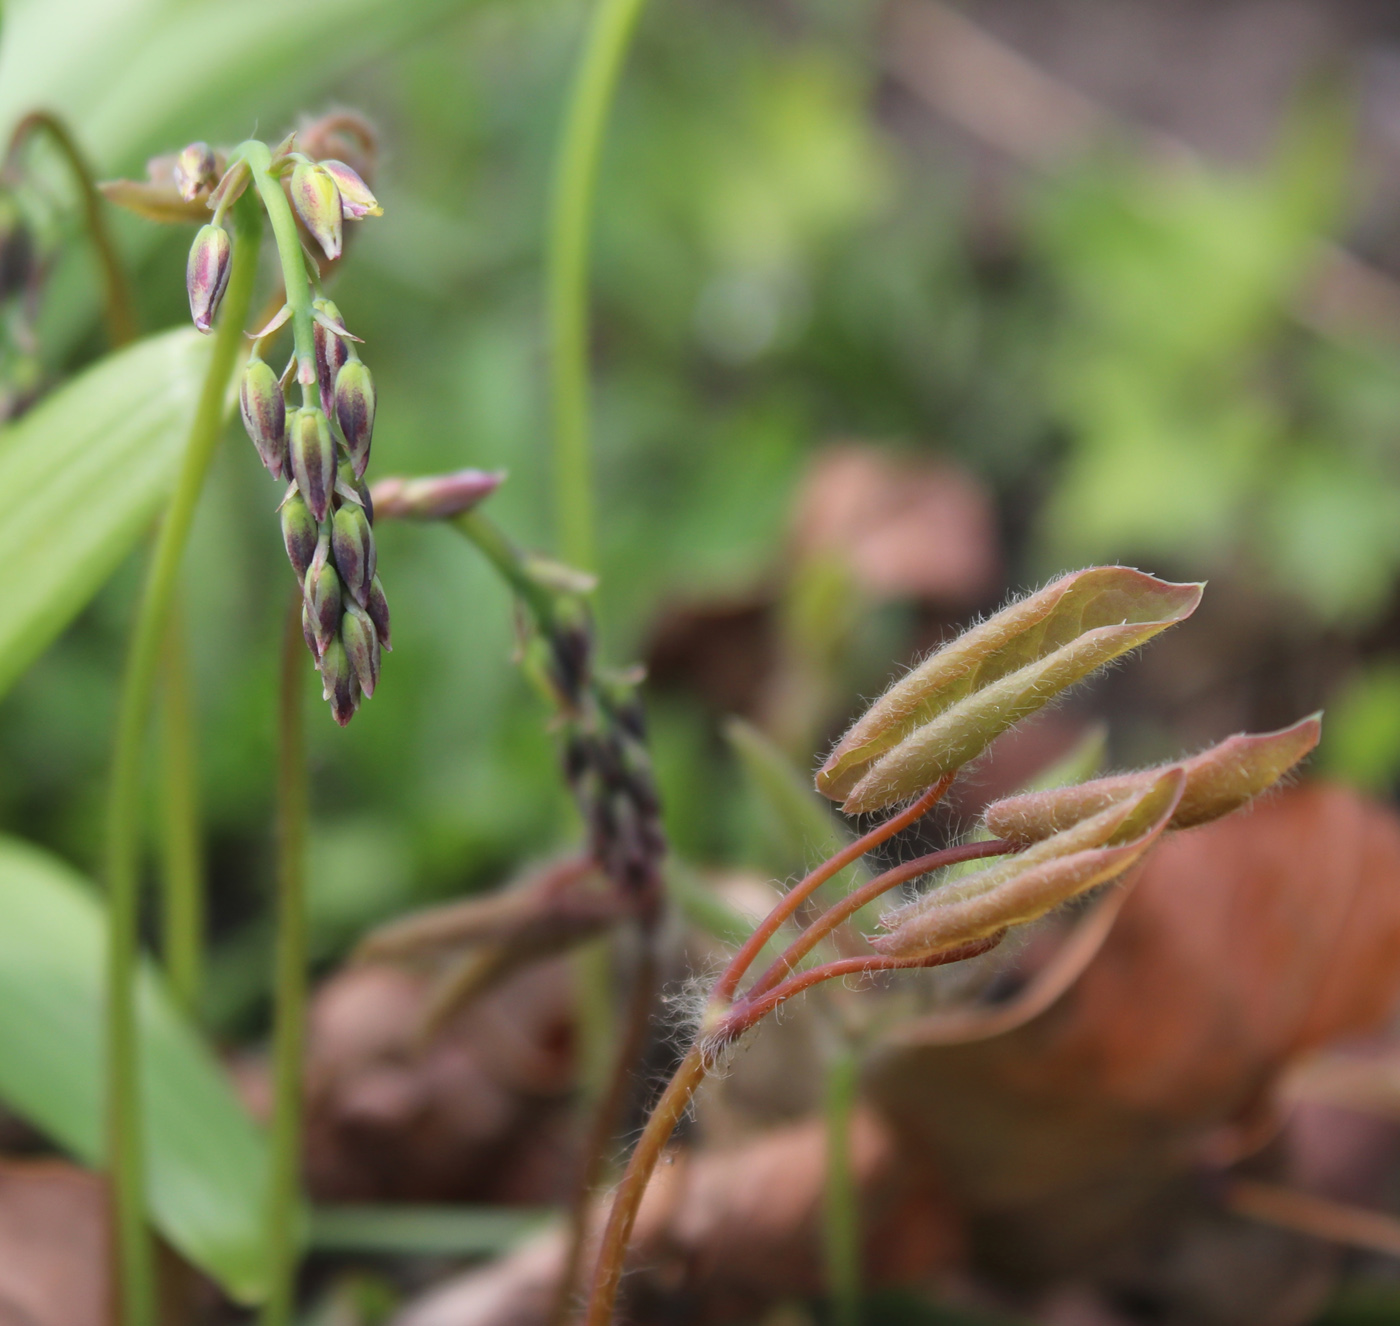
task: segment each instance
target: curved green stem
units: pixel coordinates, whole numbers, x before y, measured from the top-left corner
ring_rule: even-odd
[[[552,352],[555,493],[561,556],[574,566],[592,571],[596,557],[593,502],[593,468],[589,436],[588,330],[589,319],[587,270],[593,206],[602,141],[623,62],[645,0],[598,0],[572,87],[556,167],[548,253],[548,312]]]
[[[130,284],[105,220],[102,199],[86,160],[66,126],[49,111],[34,111],[23,117],[12,134],[6,164],[7,172],[28,139],[37,132],[47,134],[62,155],[81,191],[87,228],[96,253],[104,284],[105,312],[109,342],[115,348],[131,342],[137,335]]]
[[[278,882],[274,1049],[274,1101],[271,1174],[267,1230],[272,1287],[262,1315],[263,1326],[287,1326],[294,1316],[295,1278],[301,1250],[300,1199],[301,1076],[305,1028],[307,944],[305,898],[305,849],[308,803],[303,706],[305,651],[302,639],[300,593],[294,592],[289,606],[282,650],[279,716],[277,874]]]
[[[220,435],[227,389],[240,352],[256,271],[260,225],[254,208],[241,208],[237,224],[231,276],[217,333],[174,491],[152,553],[123,672],[107,801],[104,857],[109,916],[107,987],[107,1162],[111,1178],[122,1318],[127,1326],[149,1326],[154,1320],[155,1302],[145,1210],[135,989],[138,962],[139,886],[139,841],[142,754],[164,631],[196,505]]]

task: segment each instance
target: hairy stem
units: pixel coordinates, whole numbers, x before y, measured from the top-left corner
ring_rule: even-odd
[[[300,1257],[301,1078],[305,1028],[307,943],[305,897],[305,851],[308,805],[303,706],[304,670],[300,593],[294,591],[288,608],[281,658],[279,714],[276,949],[274,997],[274,1097],[271,1168],[267,1228],[271,1289],[262,1314],[263,1326],[288,1326],[294,1317],[296,1272]]]
[[[162,860],[162,940],[166,972],[171,991],[192,1020],[197,1016],[203,968],[204,886],[201,853],[197,757],[187,649],[185,645],[183,613],[172,609],[163,642],[160,730],[160,765]]]
[[[1020,849],[1005,840],[987,840],[947,848],[901,864],[869,880],[812,921],[745,993],[749,1000],[773,988],[790,975],[800,961],[828,935],[867,904],[896,887],[939,869],[977,859],[1011,853]]]
[[[598,0],[571,90],[556,166],[548,254],[548,312],[552,350],[555,492],[561,556],[574,565],[591,571],[595,562],[593,471],[589,434],[588,330],[589,322],[587,267],[598,166],[606,124],[627,50],[645,0]]]
[[[712,1061],[706,1047],[700,1043],[687,1054],[655,1106],[631,1156],[624,1177],[616,1190],[603,1235],[591,1287],[586,1326],[611,1326],[619,1283],[624,1269],[627,1248],[645,1189],[669,1138],[689,1106]]]
[[[138,961],[139,883],[139,840],[142,752],[169,609],[176,590],[179,568],[201,490],[220,435],[227,389],[239,355],[256,272],[260,224],[254,208],[239,209],[230,280],[208,368],[194,416],[174,492],[155,543],[129,644],[120,691],[105,822],[104,872],[108,893],[109,930],[107,963],[106,1060],[107,1164],[111,1180],[119,1291],[125,1326],[149,1326],[154,1321],[155,1303],[149,1241],[144,1220],[145,1207],[135,990]]]
[[[66,126],[49,111],[34,111],[23,117],[12,133],[5,171],[10,174],[19,154],[30,137],[41,132],[51,140],[65,161],[81,192],[87,229],[95,251],[103,281],[105,317],[109,342],[115,349],[135,339],[137,333],[130,284],[105,220],[102,199],[86,160]]]
[[[843,869],[926,814],[945,794],[955,775],[949,773],[910,806],[836,853],[811,872],[785,895],[749,937],[718,979],[712,998],[716,1003],[724,1003],[732,999],[739,982],[767,943],[782,925],[809,896]]]
[[[824,1100],[826,1132],[826,1170],[823,1207],[824,1247],[832,1326],[858,1326],[860,1315],[860,1224],[850,1150],[850,1131],[858,1092],[860,1059],[856,1046],[843,1039],[832,1051],[827,1064]]]

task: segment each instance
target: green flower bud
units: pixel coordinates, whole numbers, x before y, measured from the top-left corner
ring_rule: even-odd
[[[332,523],[332,550],[335,563],[344,587],[354,601],[361,606],[365,605],[376,568],[376,551],[374,539],[365,512],[358,506],[346,502],[335,511]]]
[[[312,323],[318,385],[322,406],[328,417],[335,415],[335,385],[339,372],[348,359],[348,352],[342,339],[329,329],[319,319]],[[333,302],[323,299],[313,301],[313,308],[338,325],[344,325],[339,311]]]
[[[291,178],[290,193],[294,208],[329,260],[333,261],[339,258],[342,248],[342,205],[339,190],[332,175],[321,165],[303,160],[295,166]]]
[[[317,644],[319,654],[323,655],[329,643],[339,632],[343,601],[341,582],[334,566],[331,562],[326,546],[322,544],[317,550],[304,580],[304,605],[309,615],[311,629]]]
[[[228,283],[231,265],[232,244],[227,231],[213,224],[206,224],[198,232],[191,248],[187,265],[187,289],[193,321],[198,331],[208,333]]]
[[[177,156],[173,170],[173,179],[180,198],[186,202],[193,202],[201,190],[214,186],[218,179],[218,167],[214,152],[206,142],[195,142],[183,149]]]
[[[317,524],[308,505],[298,492],[294,491],[283,504],[280,513],[283,538],[288,557],[299,581],[304,582],[316,552],[319,536]]]
[[[240,388],[240,408],[245,429],[255,446],[264,465],[275,478],[283,478],[288,464],[288,449],[286,431],[286,403],[277,374],[266,362],[258,358],[252,358],[247,365]]]
[[[291,427],[290,454],[293,476],[317,523],[325,519],[334,485],[336,462],[336,450],[325,414],[313,407],[303,407],[294,415]]]
[[[339,370],[335,380],[334,393],[335,414],[357,477],[363,476],[368,463],[376,406],[376,395],[370,371],[359,359],[348,359]]]
[[[382,216],[382,208],[357,172],[344,163],[333,159],[326,159],[320,164],[334,181],[340,194],[343,216],[349,219],[361,219],[366,216]]]
[[[323,698],[331,703],[333,718],[342,727],[347,725],[358,708],[360,691],[345,648],[337,635],[330,641],[322,654],[319,665],[323,684]]]
[[[367,597],[366,610],[376,629],[382,648],[387,651],[392,651],[390,632],[390,618],[388,605],[379,579],[376,574],[371,581],[369,593]]]
[[[353,671],[365,696],[372,697],[379,679],[381,653],[377,632],[367,613],[355,604],[349,603],[341,622],[341,639]]]

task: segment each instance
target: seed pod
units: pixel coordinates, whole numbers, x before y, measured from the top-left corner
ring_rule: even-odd
[[[379,579],[377,575],[372,578],[366,604],[366,610],[376,629],[382,648],[387,651],[392,651],[390,632],[390,617],[388,605]]]
[[[343,216],[350,219],[361,219],[366,216],[382,216],[382,208],[359,174],[346,164],[334,159],[326,159],[319,164],[333,179],[339,191]]]
[[[291,177],[290,194],[296,211],[331,262],[339,258],[342,248],[342,205],[339,190],[332,175],[321,165],[304,160],[296,164]]]
[[[375,509],[391,518],[442,520],[470,510],[496,490],[506,477],[503,471],[491,472],[474,469],[465,469],[445,474],[412,478],[393,476],[378,480],[374,486]]]
[[[255,446],[264,465],[275,478],[283,478],[289,461],[286,431],[286,402],[276,372],[261,358],[252,358],[247,365],[240,388],[240,406],[245,429]]]
[[[207,223],[198,232],[191,248],[187,265],[187,289],[192,317],[196,328],[204,333],[208,333],[228,283],[231,266],[231,241],[226,229]]]
[[[345,459],[340,459],[337,469],[336,492],[345,501],[361,507],[372,527],[375,520],[375,504],[369,488],[361,478],[357,478],[350,462]]]
[[[353,600],[362,607],[365,605],[376,567],[376,548],[368,520],[360,507],[347,503],[338,508],[334,514],[332,524],[332,550],[336,567],[344,587]]]
[[[178,154],[173,170],[174,183],[181,200],[192,203],[202,189],[213,186],[218,181],[218,168],[214,152],[206,142],[196,142],[189,145]]]
[[[304,639],[308,649],[312,656],[319,664],[321,651],[317,642],[310,615],[304,600],[303,599],[302,614],[302,623]]]
[[[357,477],[363,476],[368,463],[376,406],[376,395],[370,371],[359,359],[348,359],[340,368],[335,379],[334,394],[335,414]]]
[[[323,698],[330,702],[333,716],[338,724],[343,727],[348,724],[359,705],[360,691],[345,648],[338,635],[331,639],[322,654],[319,666],[323,684]]]
[[[317,523],[325,519],[334,484],[336,461],[336,450],[325,414],[313,407],[303,407],[294,415],[291,427],[290,454],[293,476]]]
[[[343,597],[341,584],[335,568],[331,562],[326,548],[323,543],[318,549],[304,579],[304,602],[319,652],[323,656],[329,643],[338,633],[342,614]]]
[[[355,604],[349,603],[341,620],[341,639],[353,671],[365,696],[372,697],[378,682],[381,656],[377,632],[367,613]]]
[[[338,375],[348,358],[348,352],[342,339],[327,328],[319,319],[313,323],[313,340],[315,352],[318,386],[323,409],[329,417],[335,414],[335,386]],[[336,323],[343,325],[338,308],[329,300],[317,299],[312,306]]]
[[[316,552],[319,536],[317,524],[308,505],[299,492],[294,491],[283,504],[280,513],[282,533],[288,557],[299,581],[304,582]]]

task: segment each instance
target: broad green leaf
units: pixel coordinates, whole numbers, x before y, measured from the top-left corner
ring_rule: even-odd
[[[90,599],[150,524],[172,483],[207,361],[209,343],[191,328],[152,337],[105,358],[55,392],[22,419],[0,430],[0,563],[7,569],[0,587],[0,694],[4,693]]]
[[[1202,586],[1171,584],[1126,567],[1100,567],[1067,575],[1001,611],[939,650],[894,685],[851,727],[818,773],[817,786],[828,798],[843,799],[846,813],[873,811],[919,792],[981,753],[993,738],[1042,707],[1062,691],[1191,614],[1199,602]]]
[[[0,1098],[84,1163],[99,1164],[103,1153],[102,1068],[105,927],[102,905],[87,881],[56,858],[14,839],[0,838]],[[213,1054],[175,1010],[154,970],[144,970],[139,992],[147,1181],[152,1221],[172,1244],[241,1302],[255,1302],[268,1284],[262,1233],[269,1156],[262,1136],[241,1107]]]

